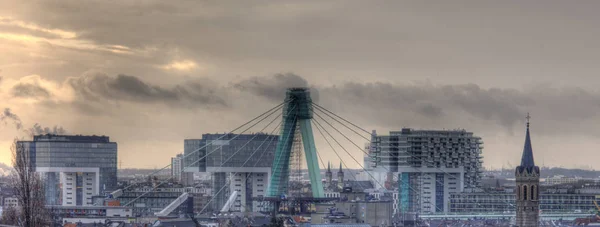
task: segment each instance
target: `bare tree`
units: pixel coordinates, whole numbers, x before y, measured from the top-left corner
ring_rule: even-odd
[[[16,196],[19,204],[18,209],[18,218],[21,226],[34,227],[48,226],[50,222],[49,213],[45,207],[44,186],[39,174],[35,172],[35,168],[32,162],[29,148],[15,139],[11,148],[13,159],[13,164],[14,170],[12,174],[13,179],[12,181]]]
[[[2,212],[2,216],[0,219],[0,224],[10,225],[14,225],[18,224],[18,214],[16,209],[14,208],[16,207],[8,207]]]

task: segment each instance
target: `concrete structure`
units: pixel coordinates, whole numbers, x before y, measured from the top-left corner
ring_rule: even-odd
[[[520,227],[530,227],[539,225],[539,213],[540,209],[539,198],[539,191],[540,171],[539,167],[535,165],[530,137],[529,122],[529,114],[527,117],[527,125],[525,143],[520,166],[516,167],[515,173],[516,181],[516,215],[516,225]]]
[[[369,153],[371,161],[370,168],[375,180],[379,182],[391,182],[388,173],[392,171],[398,180],[398,207],[401,212],[436,213],[449,211],[447,202],[451,193],[457,193],[470,188],[477,188],[481,185],[482,173],[482,139],[465,130],[418,130],[405,128],[400,131],[393,131],[386,135],[378,135],[373,130]],[[374,184],[379,188],[381,184]]]
[[[311,224],[366,224],[370,226],[392,226],[392,219],[393,215],[392,208],[392,201],[368,200],[367,193],[359,193],[344,189],[344,192],[340,192],[340,199],[332,202],[322,203],[315,204],[316,212],[311,214]]]
[[[110,142],[109,137],[105,136],[57,135],[48,134],[35,136],[33,141],[19,141],[18,145],[30,158],[32,164],[35,168],[36,172],[40,172],[44,181],[46,204],[51,205],[78,206],[92,206],[92,197],[101,194],[115,190],[117,186],[117,146],[116,142]]]
[[[322,180],[312,128],[313,108],[309,88],[290,88],[287,90],[282,116],[282,124],[274,161],[272,165],[272,176],[269,182],[267,196],[272,197],[277,197],[288,193],[288,187],[290,171],[290,159],[294,142],[298,136],[302,136],[302,146],[304,149],[305,158],[309,174],[311,190],[313,197],[319,198],[324,196],[324,189],[322,184]],[[299,133],[294,133],[299,129]]]
[[[214,198],[209,210],[204,211],[218,211],[222,208],[230,194],[234,191],[238,191],[239,196],[232,209],[235,211],[245,211],[258,210],[259,202],[252,202],[252,197],[264,196],[267,190],[268,184],[271,174],[271,168],[278,139],[278,136],[259,133],[255,134],[203,134],[201,139],[188,139],[184,141],[184,155],[193,154],[184,160],[184,171],[191,173],[199,173],[206,172],[211,173],[213,188],[213,194]]]

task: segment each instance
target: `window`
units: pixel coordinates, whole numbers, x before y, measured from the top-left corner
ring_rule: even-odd
[[[524,185],[523,188],[523,200],[528,200],[528,192],[527,188],[528,189],[526,185]]]

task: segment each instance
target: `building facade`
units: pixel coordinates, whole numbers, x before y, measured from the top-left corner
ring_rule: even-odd
[[[176,182],[181,184],[184,186],[193,186],[194,183],[193,172],[185,172],[183,166],[184,168],[184,158],[183,154],[177,154],[176,156],[171,158],[171,175]]]
[[[221,209],[233,191],[238,191],[238,197],[232,207],[233,211],[246,211],[259,210],[260,203],[251,201],[253,197],[260,197],[265,195],[267,190],[271,174],[271,168],[278,139],[279,136],[260,133],[255,134],[203,134],[201,139],[188,139],[184,141],[184,154],[187,158],[184,159],[184,172],[207,172],[211,174],[213,189],[213,200],[211,203],[211,210],[216,211]]]
[[[17,197],[7,197],[3,199],[3,208],[6,209],[11,208],[15,208],[19,206],[18,199]]]
[[[393,131],[386,135],[378,135],[373,131],[369,153],[371,162],[370,167],[376,181],[383,182],[390,181],[388,173],[393,173],[397,176],[398,186],[398,205],[400,212],[411,212],[428,213],[449,212],[448,202],[451,193],[457,193],[467,189],[480,187],[482,176],[482,139],[465,130],[418,130],[405,128],[400,131]]]
[[[464,192],[452,194],[450,198],[450,213],[513,213],[517,205],[514,192]],[[544,213],[563,213],[586,212],[595,210],[594,200],[600,195],[596,194],[567,192],[561,193],[542,192],[539,197],[539,202],[540,210]]]
[[[18,141],[18,148],[29,156],[30,162],[41,175],[45,186],[46,205],[81,206],[93,206],[92,197],[117,190],[117,143],[111,142],[107,136],[57,135],[48,134],[35,136],[33,141]]]
[[[539,225],[539,214],[540,210],[539,197],[539,191],[540,171],[539,167],[535,165],[530,137],[529,122],[528,120],[527,125],[525,142],[522,156],[521,163],[515,170],[516,184],[515,194],[516,198],[516,225],[520,227],[530,227]],[[527,118],[529,121],[529,114]]]

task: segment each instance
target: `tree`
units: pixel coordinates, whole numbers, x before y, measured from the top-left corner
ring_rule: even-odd
[[[35,168],[33,165],[29,152],[29,147],[22,143],[20,143],[15,139],[11,147],[13,158],[12,186],[14,187],[16,196],[19,204],[18,209],[18,219],[22,226],[31,227],[35,227],[48,226],[50,222],[50,216],[45,207],[44,189],[42,181],[39,174],[35,172]]]
[[[0,224],[11,225],[17,225],[18,223],[18,217],[17,210],[13,207],[9,207],[2,212],[2,216],[0,219]]]

